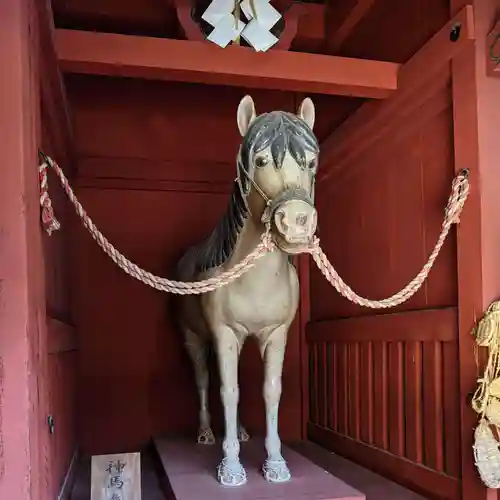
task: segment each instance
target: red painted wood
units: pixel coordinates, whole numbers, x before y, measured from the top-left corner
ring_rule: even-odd
[[[418,341],[405,342],[405,358],[404,362],[405,370],[404,378],[405,382],[405,399],[406,437],[405,456],[414,463],[421,464],[423,461],[423,442],[422,429],[423,425],[422,396],[422,372],[423,368],[422,361],[422,343]],[[450,394],[451,399],[456,400],[454,392]]]
[[[450,355],[458,344],[457,307],[456,237],[452,233],[424,286],[412,299],[390,311],[375,311],[353,305],[335,292],[315,268],[311,269],[311,317],[306,336],[311,350],[327,342],[336,353],[334,411],[336,419],[329,428],[310,415],[309,436],[322,445],[429,496],[450,499],[460,499],[459,442],[459,430],[450,412],[459,407],[459,397],[445,371],[457,374],[458,361]],[[325,141],[326,159],[318,186],[317,202],[322,246],[340,274],[355,291],[370,298],[389,297],[412,279],[426,261],[440,231],[444,209],[454,173],[452,130],[453,116],[449,70],[445,66],[417,91],[416,70],[432,53],[428,48],[415,55],[401,76],[401,87],[394,96],[378,106],[371,103],[363,105]],[[398,61],[396,52],[407,50],[417,37],[416,32],[405,37],[406,48],[394,49],[393,57]],[[318,380],[311,390],[312,405],[322,396]],[[421,27],[421,45],[429,27],[427,23]],[[369,18],[377,17],[380,7],[375,4]],[[351,37],[366,29],[361,21]],[[353,47],[356,42],[348,39],[345,46]],[[321,214],[331,214],[324,223]],[[435,12],[439,13],[442,6],[436,5]],[[445,31],[440,36],[444,44]]]
[[[222,53],[220,47],[205,42],[191,41],[87,31],[58,29],[56,35],[56,46],[60,67],[66,73],[73,73],[209,84],[216,85],[241,86],[269,89],[384,99],[397,89],[399,65],[394,63],[276,50],[258,53],[252,48],[235,45],[227,46]],[[303,72],[303,67],[308,67],[308,72]]]
[[[299,328],[300,342],[299,350],[300,354],[301,382],[301,398],[302,420],[302,429],[301,438],[305,440],[307,433],[307,423],[309,419],[309,387],[310,383],[309,376],[309,358],[308,345],[306,339],[306,325],[310,319],[310,261],[309,256],[302,255],[297,259],[298,265],[300,288],[299,320],[300,324]]]
[[[43,418],[44,423],[49,415],[53,416],[55,427],[49,443],[49,449],[46,454],[52,485],[52,499],[58,495],[72,458],[77,448],[76,421],[76,411],[77,391],[76,380],[78,356],[76,352],[78,340],[76,328],[68,323],[72,322],[71,311],[72,289],[70,276],[71,268],[71,257],[69,251],[69,241],[68,212],[71,208],[63,191],[57,188],[57,180],[49,173],[50,194],[55,214],[62,226],[61,230],[49,236],[42,232],[44,256],[47,340],[43,355],[46,356],[48,366],[47,383],[48,409]],[[53,133],[55,124],[45,112],[46,107],[42,107],[42,133],[40,147],[44,152],[54,158],[58,158],[57,152],[66,151],[69,146],[58,142],[59,135]],[[54,113],[57,108],[57,102],[52,102]],[[70,166],[70,173],[75,171]],[[62,158],[70,158],[66,154]]]
[[[306,340],[311,343],[322,342],[354,342],[365,343],[370,341],[409,342],[416,340],[449,342],[455,340],[456,332],[455,322],[458,308],[450,307],[451,308],[421,310],[398,313],[372,314],[363,316],[310,322],[306,325]]]
[[[302,442],[298,443],[292,443],[292,449],[296,450],[324,469],[365,494],[368,500],[428,500],[428,498],[406,489],[395,483],[362,467],[351,461],[347,460],[339,455],[330,453],[322,447],[310,442]]]
[[[328,33],[326,37],[326,49],[328,53],[338,53],[343,44],[356,27],[370,11],[374,5],[374,0],[347,0],[349,1],[337,3],[331,6],[327,6],[326,13],[326,21],[329,27]]]
[[[4,71],[0,99],[3,160],[0,167],[2,178],[0,188],[0,330],[0,498],[7,500],[25,500],[46,499],[53,493],[48,455],[49,439],[45,423],[47,411],[47,366],[43,352],[46,341],[43,261],[39,225],[37,157],[36,149],[39,137],[39,98],[37,82],[37,44],[38,28],[33,2],[26,0],[7,0],[0,3],[0,64]]]
[[[468,395],[471,387],[475,387],[478,374],[482,372],[482,366],[477,366],[473,355],[475,343],[468,333],[472,326],[490,303],[498,298],[500,269],[496,256],[498,252],[498,198],[494,186],[498,183],[497,158],[497,144],[493,130],[499,118],[498,110],[490,105],[500,92],[499,79],[488,77],[485,61],[488,49],[486,45],[487,36],[498,19],[498,3],[494,0],[481,2],[473,1],[454,0],[449,4],[452,15],[466,3],[473,6],[477,43],[452,63],[454,128],[454,145],[455,167],[457,171],[465,166],[470,169],[471,192],[457,232],[458,249],[457,256],[457,268],[460,277],[458,291],[459,317],[458,369],[459,373],[461,456],[460,471],[462,476],[463,498],[495,498],[498,491],[488,491],[480,481],[470,451],[473,440],[472,428],[476,425],[477,416],[470,408]]]
[[[130,33],[154,36],[165,36],[173,38],[183,38],[203,40],[203,35],[199,27],[190,21],[192,2],[188,1],[186,7],[182,5],[179,18],[179,11],[174,10],[176,1],[135,0],[124,3],[118,0],[105,0],[97,2],[82,2],[78,0],[53,0],[57,23],[62,27],[86,29],[116,33]],[[324,18],[325,8],[323,4],[306,4],[300,5],[300,15],[298,19],[297,35],[293,39],[293,49],[298,50],[315,52],[323,43],[325,30]],[[289,6],[289,2],[276,2],[271,3],[281,12]],[[285,15],[296,8],[292,7]],[[182,26],[186,27],[183,31]]]
[[[416,275],[427,260],[431,249],[438,237],[453,176],[451,133],[452,110],[449,106],[449,87],[438,87],[434,92],[432,108],[415,110],[406,120],[387,127],[384,135],[349,168],[345,175],[327,188],[319,182],[317,200],[321,242],[330,260],[342,277],[354,290],[364,296],[374,298],[387,297],[398,291]],[[456,253],[456,241],[452,231],[424,286],[408,301],[392,311],[452,306],[456,304],[457,296],[456,270],[453,264]],[[311,271],[311,316],[313,320],[370,314],[370,309],[357,307],[339,295],[314,266]],[[330,225],[321,216],[322,212],[335,214]],[[327,162],[321,166],[327,170],[331,165]],[[442,140],[438,147],[436,134]]]
[[[247,484],[235,492],[233,488],[221,487],[215,477],[215,472],[220,459],[220,451],[215,447],[201,447],[195,443],[178,440],[157,439],[155,445],[176,500],[195,500],[201,497],[212,500],[229,500],[234,498],[235,494],[244,498],[256,498],[264,500],[272,500],[279,498],[294,500],[365,500],[366,496],[295,451],[284,445],[282,447],[282,453],[289,466],[292,476],[291,481],[280,484],[271,484],[262,477],[261,468],[266,456],[263,440],[253,440],[241,446],[241,461],[247,471]]]
[[[460,498],[460,484],[458,479],[447,476],[417,465],[405,460],[401,460],[393,454],[351,439],[338,432],[323,428],[310,422],[309,427],[309,435],[312,441],[323,447],[331,449],[342,449],[342,456],[387,478],[402,484],[423,495],[427,498]],[[433,494],[428,491],[432,488]]]
[[[372,147],[388,131],[385,129],[394,127],[397,120],[403,119],[406,125],[408,115],[423,105],[429,98],[428,91],[435,92],[440,76],[448,73],[447,63],[455,56],[474,44],[475,36],[473,22],[472,7],[464,8],[451,19],[444,22],[441,28],[429,39],[423,39],[421,48],[407,61],[401,67],[401,71],[398,77],[398,89],[394,94],[393,99],[387,100],[384,105],[378,106],[377,102],[368,102],[323,143],[323,160],[334,163],[334,169],[322,174],[317,180],[324,182],[336,172],[344,170],[349,163],[356,162],[358,156],[366,154],[367,149]],[[450,30],[457,22],[462,26],[461,35],[455,43],[450,40]]]
[[[60,491],[64,479],[76,450],[76,432],[78,388],[76,383],[78,354],[75,350],[62,353],[48,354],[49,399],[50,403],[50,413],[54,420],[54,433],[51,437],[50,465],[53,483],[53,493],[51,498],[56,498]]]

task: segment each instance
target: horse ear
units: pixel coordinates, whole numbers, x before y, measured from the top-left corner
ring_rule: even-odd
[[[308,97],[304,99],[299,107],[298,116],[304,120],[312,130],[314,125],[315,119],[315,107],[313,101]]]
[[[256,114],[254,102],[250,95],[246,95],[246,96],[242,98],[239,104],[237,112],[237,122],[238,126],[241,136],[245,135],[250,125],[256,117]]]

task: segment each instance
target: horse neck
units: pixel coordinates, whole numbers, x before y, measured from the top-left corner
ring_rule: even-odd
[[[261,241],[261,237],[265,229],[263,224],[255,222],[251,215],[246,221],[239,235],[233,252],[225,267],[229,269],[241,261],[258,246]],[[278,249],[268,253],[257,261],[251,271],[252,277],[256,274],[262,274],[267,281],[277,275],[281,275],[281,272],[285,270],[289,264],[288,255]]]

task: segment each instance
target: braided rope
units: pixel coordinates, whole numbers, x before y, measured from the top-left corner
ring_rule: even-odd
[[[316,264],[326,278],[339,293],[352,302],[365,307],[380,309],[394,307],[408,300],[419,290],[429,273],[445,241],[451,227],[454,223],[459,224],[459,217],[469,193],[468,171],[462,171],[453,179],[452,190],[445,211],[445,217],[442,224],[442,228],[436,244],[427,261],[421,270],[402,290],[388,298],[381,300],[372,300],[359,296],[344,282],[332,265],[319,245],[319,239],[315,238],[310,252]]]
[[[47,157],[45,162],[39,167],[40,179],[40,202],[42,209],[42,220],[49,235],[60,228],[60,224],[55,218],[50,198],[48,194],[47,168],[50,166],[57,174],[66,193],[75,208],[77,213],[93,238],[109,257],[125,272],[138,280],[158,290],[181,295],[192,294],[200,294],[213,291],[234,281],[254,266],[256,261],[262,257],[268,252],[272,252],[275,248],[272,241],[269,228],[262,236],[260,244],[240,262],[231,269],[218,276],[195,282],[184,282],[171,280],[156,276],[149,272],[144,270],[128,259],[114,247],[98,229],[87,214],[78,200],[61,168],[54,161]]]
[[[93,238],[105,252],[120,268],[133,277],[158,290],[182,295],[189,294],[199,294],[213,291],[234,281],[254,266],[256,261],[267,253],[277,249],[272,240],[269,223],[261,238],[261,242],[253,251],[231,269],[218,276],[195,282],[180,282],[156,276],[142,269],[119,252],[96,227],[79,202],[62,170],[52,159],[44,156],[44,163],[39,167],[40,181],[40,202],[42,210],[42,221],[48,234],[60,228],[60,224],[55,218],[48,190],[47,168],[51,167],[57,174],[64,190],[75,208],[77,213]],[[438,240],[426,263],[414,279],[399,292],[384,300],[371,300],[360,296],[349,287],[338,274],[321,248],[319,238],[315,237],[312,244],[304,251],[311,254],[317,266],[325,277],[339,293],[349,300],[361,306],[373,308],[385,308],[394,307],[408,300],[418,291],[427,277],[444,243],[452,225],[459,222],[459,217],[469,193],[468,171],[464,170],[453,179],[452,190],[445,211],[445,215]]]

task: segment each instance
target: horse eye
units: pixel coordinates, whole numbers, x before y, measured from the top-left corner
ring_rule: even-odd
[[[265,167],[268,163],[268,158],[264,157],[260,156],[262,157],[257,157],[255,160],[255,164],[257,168],[261,168]]]
[[[314,160],[310,160],[307,166],[308,166],[308,169],[313,170],[315,169],[316,165],[316,159],[312,159]]]

